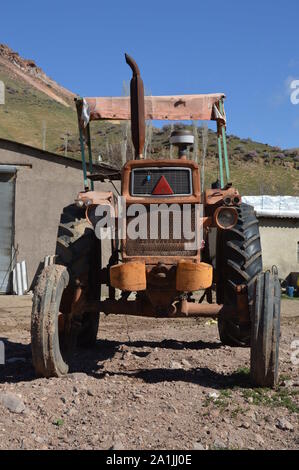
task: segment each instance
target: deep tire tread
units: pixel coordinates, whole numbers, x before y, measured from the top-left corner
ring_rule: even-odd
[[[242,203],[238,209],[238,221],[236,225],[233,229],[220,232],[218,236],[217,249],[217,259],[216,263],[217,273],[217,303],[232,304],[236,305],[236,286],[244,284],[247,286],[249,307],[253,304],[255,279],[262,270],[262,259],[260,237],[258,223],[253,207]],[[250,324],[241,326],[236,323],[222,319],[220,319],[218,323],[220,338],[223,343],[233,346],[249,346],[250,342]]]
[[[95,286],[94,277],[101,267],[100,243],[95,236],[93,229],[86,219],[84,210],[73,204],[64,208],[58,229],[58,235],[56,248],[57,262],[67,267],[70,277],[70,285],[74,286],[78,282],[85,284],[87,283],[87,297],[94,300],[100,299],[100,285]],[[99,320],[99,313],[82,312],[82,330],[79,334],[77,340],[79,346],[86,347],[91,347],[96,342]],[[98,266],[95,266],[95,258],[99,260]]]

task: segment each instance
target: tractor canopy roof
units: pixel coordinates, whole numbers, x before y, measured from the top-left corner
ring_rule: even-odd
[[[225,116],[224,107],[219,105],[225,98],[225,94],[221,93],[215,94],[179,95],[173,96],[144,96],[144,118],[147,120],[210,120],[221,121],[225,124],[226,119]],[[78,116],[82,126],[85,128],[89,121],[96,120],[128,120],[131,118],[130,105],[130,97],[87,97],[85,98],[77,99]]]

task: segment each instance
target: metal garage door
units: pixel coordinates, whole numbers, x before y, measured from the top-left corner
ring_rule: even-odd
[[[11,166],[0,166],[0,293],[7,293],[11,291],[11,276],[13,241],[14,205],[15,183],[15,167]]]

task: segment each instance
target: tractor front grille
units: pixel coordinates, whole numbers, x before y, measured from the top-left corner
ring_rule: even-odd
[[[127,230],[125,246],[125,252],[127,256],[194,256],[198,253],[196,249],[186,249],[185,244],[194,242],[194,239],[188,239],[184,238],[183,225],[183,217],[180,218],[176,212],[174,216],[171,212],[170,214],[169,221],[169,232],[164,235],[170,235],[166,238],[161,237],[162,232],[161,229],[162,221],[161,212],[158,211],[158,216],[156,216],[157,225],[152,223],[153,219],[150,216],[150,206],[148,206],[146,214],[142,218],[138,231],[142,231],[141,237],[134,239],[130,238],[130,230],[128,230],[130,222],[134,221],[134,217],[127,217]],[[193,205],[191,208],[191,216],[190,221],[191,231],[194,232],[195,228],[195,209]],[[158,238],[151,238],[152,234],[156,235],[158,232]],[[179,230],[181,237],[177,238]],[[140,238],[144,235],[146,235],[146,239]],[[176,223],[175,228],[173,223],[174,219]],[[181,211],[178,212],[182,215]]]
[[[151,167],[147,168],[136,168],[131,171],[131,196],[151,196],[158,182],[163,175],[165,177],[173,192],[172,196],[179,195],[192,195],[192,173],[190,168],[172,167],[162,167],[154,168]]]

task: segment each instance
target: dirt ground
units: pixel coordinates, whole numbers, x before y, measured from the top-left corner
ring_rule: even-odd
[[[228,347],[220,345],[216,323],[210,320],[179,319],[161,320],[111,316],[101,318],[97,345],[92,351],[77,351],[72,364],[71,372],[66,378],[36,379],[31,362],[30,331],[31,297],[2,297],[0,299],[0,340],[5,342],[6,364],[0,366],[0,449],[239,449],[298,449],[299,367],[291,361],[291,343],[299,338],[299,300],[283,301],[280,374],[280,387],[275,391],[264,389],[252,389],[249,380],[249,349]]]

